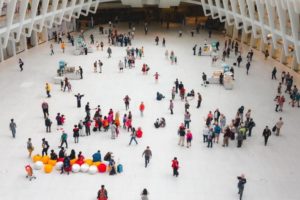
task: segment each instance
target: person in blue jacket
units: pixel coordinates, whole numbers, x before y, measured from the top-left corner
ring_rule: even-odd
[[[94,153],[92,157],[93,157],[93,162],[101,162],[102,161],[101,158],[101,154],[99,149],[96,153]]]

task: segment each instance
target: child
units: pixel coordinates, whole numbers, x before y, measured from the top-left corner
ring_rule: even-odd
[[[61,125],[64,125],[65,121],[65,116],[63,115],[61,115],[60,119]]]
[[[68,92],[71,92],[72,91],[72,87],[69,81],[67,88],[68,86]]]
[[[191,131],[189,130],[188,130],[186,135],[187,143],[187,148],[191,147],[192,135]]]

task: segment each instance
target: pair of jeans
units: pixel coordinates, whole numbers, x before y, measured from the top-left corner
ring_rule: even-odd
[[[134,141],[135,141],[136,144],[138,144],[138,143],[135,137],[131,137],[129,145],[131,145],[131,142]]]

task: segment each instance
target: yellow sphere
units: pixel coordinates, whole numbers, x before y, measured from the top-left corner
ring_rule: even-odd
[[[93,162],[91,159],[85,159],[84,162],[90,166],[94,163]]]
[[[32,158],[32,160],[34,163],[38,161],[41,161],[42,157],[42,155],[41,157],[38,153],[36,156],[35,154]]]
[[[74,159],[70,160],[70,162],[71,165],[75,164],[76,160],[77,162],[77,159]]]
[[[53,166],[49,164],[45,164],[47,165],[44,165],[44,172],[47,173],[51,173],[53,169]]]
[[[49,156],[43,156],[41,161],[45,164],[48,164],[49,159],[50,160]]]
[[[97,166],[101,164],[101,162],[93,162],[92,165]]]
[[[51,160],[51,158],[48,162],[48,164],[53,165],[51,166],[55,166],[57,162],[56,160]]]

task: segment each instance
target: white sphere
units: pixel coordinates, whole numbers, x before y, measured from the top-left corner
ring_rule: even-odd
[[[62,166],[63,166],[63,162],[59,161],[60,162],[57,162],[55,166],[56,170],[61,170]]]
[[[85,173],[89,171],[89,165],[85,163],[84,165],[83,163],[80,167],[80,171]]]
[[[96,174],[98,170],[96,166],[93,165],[89,167],[89,174]]]
[[[43,165],[43,162],[42,161],[38,161],[34,163],[33,167],[35,170],[39,170],[42,169]]]
[[[72,166],[72,170],[75,174],[76,173],[80,171],[80,165],[76,164],[73,164]]]

